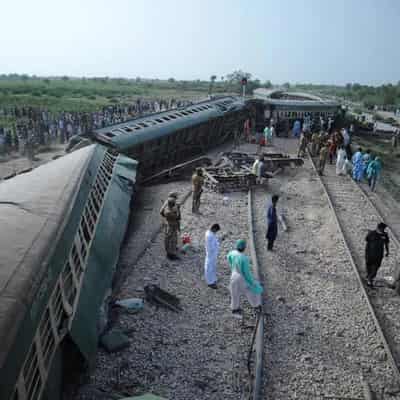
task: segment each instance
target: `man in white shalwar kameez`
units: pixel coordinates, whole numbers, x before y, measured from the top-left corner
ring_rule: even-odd
[[[346,161],[346,152],[342,145],[337,152],[336,170],[336,174],[339,175],[343,175],[345,174],[344,170],[344,166]]]
[[[205,245],[206,255],[204,268],[205,270],[205,279],[209,287],[213,289],[218,289],[216,284],[217,280],[217,276],[216,271],[219,249],[219,242],[218,238],[216,234],[220,229],[219,224],[213,224],[210,229],[206,231],[205,238]]]

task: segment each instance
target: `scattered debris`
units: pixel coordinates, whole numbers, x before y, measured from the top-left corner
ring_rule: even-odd
[[[100,344],[104,347],[107,352],[112,353],[123,349],[130,346],[129,338],[121,331],[117,329],[113,329],[101,336],[100,340]]]
[[[183,254],[194,253],[195,251],[194,247],[189,243],[185,243],[187,244],[184,244],[181,250]]]
[[[140,311],[144,307],[144,303],[143,299],[139,298],[128,298],[130,299],[119,300],[115,302],[115,306],[116,305],[123,308],[127,310],[131,313],[136,313]]]
[[[288,229],[285,218],[285,215],[283,214],[279,214],[278,217],[278,219],[282,226],[283,231],[286,232]]]
[[[222,154],[220,160],[212,167],[208,167],[204,169],[205,182],[205,186],[217,192],[222,193],[235,190],[247,190],[256,183],[256,177],[252,172],[252,166],[257,158],[257,154],[253,154],[240,152],[228,152]],[[265,173],[265,178],[272,178],[277,174],[282,171],[283,167],[288,166],[294,167],[302,165],[304,161],[300,158],[294,157],[280,153],[264,153]]]
[[[147,285],[144,289],[146,297],[146,300],[154,304],[160,305],[165,307],[173,311],[177,312],[182,311],[180,304],[180,300],[175,296],[167,292],[156,285],[152,284],[151,285]]]
[[[249,170],[243,169],[243,168],[238,171],[235,170],[231,167],[228,166],[224,167],[209,167],[204,170],[205,186],[212,190],[220,193],[224,193],[228,191],[237,190],[247,190],[256,183],[256,176]]]
[[[167,399],[151,394],[143,394],[145,395],[131,397],[127,397],[120,400],[165,400]]]
[[[304,163],[303,159],[297,157],[293,157],[287,154],[279,153],[264,153],[260,154],[264,157],[264,161],[266,165],[266,170],[271,173],[275,171],[280,168],[288,166],[300,166]],[[250,169],[258,156],[258,155],[253,153],[235,152],[227,152],[222,154],[221,160],[216,164],[219,166],[229,166],[235,169],[246,167]]]

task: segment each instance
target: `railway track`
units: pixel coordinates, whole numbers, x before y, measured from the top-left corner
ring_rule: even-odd
[[[250,349],[249,350],[249,355],[248,364],[249,374],[251,378],[254,376],[254,381],[250,383],[251,390],[250,394],[250,398],[254,400],[259,400],[262,398],[264,357],[264,316],[259,314],[257,320]],[[254,205],[253,199],[254,195],[251,188],[248,193],[248,213],[249,235],[249,244],[253,268],[256,279],[263,283],[263,276],[259,265],[255,242],[254,215],[253,209]],[[253,371],[251,371],[250,362],[250,356],[254,349],[255,355],[255,359]]]
[[[325,170],[324,175],[319,177],[334,215],[350,260],[351,264],[359,282],[360,289],[366,304],[374,321],[376,331],[380,338],[386,360],[390,365],[393,376],[391,384],[400,385],[400,323],[398,319],[398,312],[400,300],[385,283],[385,276],[392,275],[398,266],[397,254],[399,254],[400,244],[395,231],[390,231],[391,241],[391,256],[385,259],[379,272],[376,287],[372,288],[367,287],[364,280],[365,272],[364,262],[365,236],[369,230],[375,229],[376,225],[384,219],[372,201],[360,187],[348,177],[340,177],[336,175],[334,167],[328,165]],[[314,160],[312,163],[315,170]]]
[[[392,204],[394,203],[385,198],[378,199],[378,194],[367,189],[367,186],[364,184],[359,184],[358,187],[363,193],[365,197],[371,205],[382,220],[388,225],[388,229],[392,239],[392,241],[396,241],[396,245],[400,247],[400,216],[399,209]]]

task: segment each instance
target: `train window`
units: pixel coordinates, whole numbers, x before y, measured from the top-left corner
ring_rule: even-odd
[[[157,122],[162,123],[163,123],[163,120],[161,119],[156,119]]]
[[[194,112],[192,110],[188,110],[186,111],[188,114],[192,114]]]
[[[116,135],[110,132],[106,132],[105,135],[106,136],[111,138],[116,136]]]
[[[162,118],[166,121],[170,121],[170,118],[166,117],[164,117]]]
[[[186,116],[189,114],[185,111],[181,111],[181,114],[185,116]]]
[[[171,115],[167,115],[172,119],[176,119],[177,117],[173,114],[169,114]]]
[[[127,126],[123,128],[126,132],[132,132],[132,129],[129,127]]]
[[[144,127],[148,127],[148,125],[142,122],[141,122],[137,124],[141,126]]]
[[[135,128],[133,129],[138,130],[143,129],[139,126],[137,125],[133,127]]]

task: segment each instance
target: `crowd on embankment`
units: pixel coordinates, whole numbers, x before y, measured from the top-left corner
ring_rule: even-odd
[[[127,105],[118,105],[103,107],[100,111],[90,112],[71,112],[65,111],[54,113],[45,108],[23,107],[10,107],[0,108],[0,156],[18,152],[22,155],[28,156],[40,146],[46,146],[58,143],[67,143],[72,136],[89,134],[94,129],[98,129],[111,125],[121,123],[144,114],[158,112],[173,108],[187,106],[191,102],[174,99],[139,99]],[[6,125],[5,121],[13,121]]]

